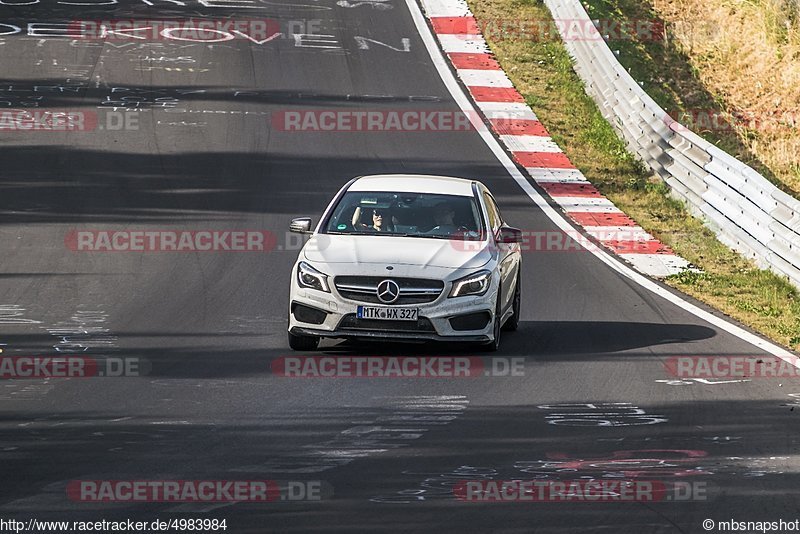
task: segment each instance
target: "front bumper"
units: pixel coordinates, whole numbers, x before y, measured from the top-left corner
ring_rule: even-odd
[[[493,326],[497,289],[494,283],[483,296],[447,298],[448,287],[434,302],[408,305],[420,309],[418,322],[400,321],[359,320],[354,317],[360,304],[369,306],[373,304],[343,298],[332,286],[332,293],[303,289],[293,283],[289,315],[289,331],[293,334],[332,338],[408,341],[489,342],[493,340]],[[450,322],[451,318],[477,313],[485,314],[487,318],[485,327],[475,330],[455,330]],[[293,311],[299,304],[325,313],[324,319],[317,324],[301,321]]]

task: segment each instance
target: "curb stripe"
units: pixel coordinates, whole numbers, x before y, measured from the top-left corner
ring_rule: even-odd
[[[552,197],[562,196],[585,197],[598,197],[602,198],[603,196],[591,183],[575,183],[545,182],[538,184]]]
[[[574,167],[566,155],[561,152],[557,153],[545,152],[514,152],[513,157],[518,163],[524,167],[542,167],[551,168],[574,169]]]
[[[589,183],[579,169],[567,169],[545,168],[527,167],[525,171],[538,183],[551,182],[574,183]]]
[[[589,234],[601,241],[610,240],[649,241],[656,239],[654,237],[639,226],[585,226],[584,230]]]
[[[528,120],[538,120],[535,114],[529,109],[525,103],[515,102],[477,102],[477,106],[487,119],[503,119],[507,120],[511,119]]]
[[[451,52],[448,55],[453,65],[456,69],[471,69],[476,70],[480,69],[489,70],[502,70],[499,64],[490,53],[469,53]]]
[[[479,102],[481,101],[502,102],[511,102],[524,103],[524,99],[516,89],[512,88],[482,87],[484,86],[470,86],[468,88],[474,99]]]
[[[532,120],[508,118],[489,118],[490,122],[494,131],[500,135],[517,135],[536,136],[549,137],[549,133],[539,120]]]
[[[431,24],[434,30],[437,34],[452,34],[480,36],[481,32],[476,20],[473,16],[461,17],[439,17],[430,17]]]
[[[623,226],[634,227],[639,225],[635,221],[622,212],[616,213],[607,213],[603,214],[594,212],[584,212],[568,211],[567,215],[582,226]]]
[[[502,88],[514,88],[511,81],[502,70],[474,69],[458,69],[458,75],[466,86],[482,86]]]
[[[549,136],[509,135],[500,135],[501,139],[506,146],[512,153],[562,153],[561,149]]]
[[[674,252],[668,247],[659,241],[655,240],[647,241],[630,241],[606,240],[601,243],[618,254],[663,254],[674,255]]]
[[[686,260],[676,255],[660,254],[626,254],[624,253],[619,256],[631,264],[637,269],[643,272],[650,273],[654,276],[664,277],[670,275],[686,270],[689,265]]]
[[[462,17],[473,16],[466,2],[460,1],[453,2],[452,0],[424,0],[424,9],[425,13],[428,18],[439,17]]]
[[[482,37],[475,37],[471,39],[466,39],[457,35],[437,34],[443,50],[448,53],[463,53],[482,54],[489,53],[489,48],[485,41]]]
[[[622,213],[611,201],[604,197],[552,197],[556,204],[562,207],[566,212],[590,212],[613,213]]]

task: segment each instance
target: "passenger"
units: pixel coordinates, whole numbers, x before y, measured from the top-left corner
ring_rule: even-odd
[[[388,221],[391,212],[387,209],[379,209],[381,208],[372,209],[372,225],[368,225],[360,222],[361,216],[361,208],[360,206],[355,209],[352,219],[352,224],[355,230],[382,232],[393,232],[391,221]]]

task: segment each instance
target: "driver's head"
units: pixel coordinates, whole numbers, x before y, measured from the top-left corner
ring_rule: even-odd
[[[434,218],[436,225],[440,226],[445,225],[452,225],[455,214],[454,210],[450,204],[446,202],[441,202],[434,207]]]
[[[388,219],[389,215],[388,210],[382,209],[374,209],[372,215],[373,225],[376,229],[380,229],[384,226]]]

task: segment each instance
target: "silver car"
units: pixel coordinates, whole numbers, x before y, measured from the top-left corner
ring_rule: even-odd
[[[352,179],[336,194],[312,233],[310,217],[294,219],[289,230],[312,235],[299,254],[291,275],[288,340],[293,350],[315,350],[321,338],[415,341],[436,340],[478,343],[491,352],[498,349],[501,329],[516,330],[520,315],[521,231],[505,224],[492,193],[479,181],[449,177],[420,175],[373,175]]]

